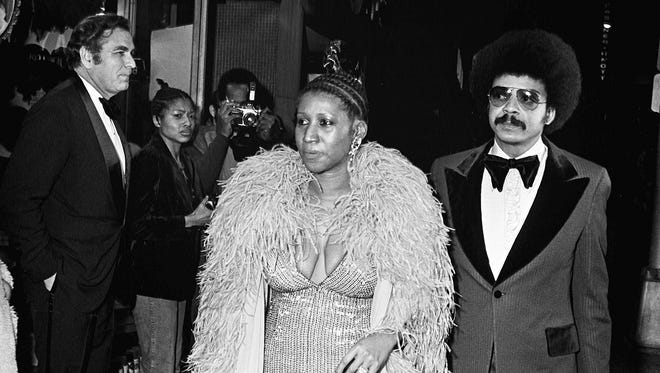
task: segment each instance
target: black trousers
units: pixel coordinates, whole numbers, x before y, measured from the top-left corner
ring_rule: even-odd
[[[38,373],[66,373],[73,372],[106,373],[110,370],[112,343],[114,332],[113,303],[111,297],[107,298],[99,307],[91,312],[82,312],[68,300],[64,294],[58,293],[57,279],[52,292],[48,292],[44,286],[35,286],[31,299],[31,311],[34,329],[36,354],[39,361]]]

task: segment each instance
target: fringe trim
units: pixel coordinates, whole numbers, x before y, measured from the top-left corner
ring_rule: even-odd
[[[447,347],[445,341],[453,324],[453,269],[447,252],[448,228],[443,224],[441,204],[435,198],[425,175],[396,150],[372,142],[361,146],[354,160],[354,170],[351,174],[351,192],[342,202],[341,214],[337,217],[348,259],[362,262],[365,258],[374,263],[379,277],[393,283],[393,290],[385,319],[372,333],[381,331],[396,332],[401,336],[400,351],[392,354],[387,366],[390,372],[447,372]],[[296,258],[301,252],[303,240],[308,239],[314,223],[309,204],[313,200],[306,187],[315,178],[304,166],[297,151],[281,146],[249,158],[239,164],[234,174],[227,182],[213,215],[205,240],[206,261],[198,275],[201,290],[199,316],[195,322],[195,345],[189,359],[194,372],[229,372],[233,370],[240,345],[245,333],[242,317],[246,297],[256,291],[255,285],[265,265],[269,265],[280,253]]]

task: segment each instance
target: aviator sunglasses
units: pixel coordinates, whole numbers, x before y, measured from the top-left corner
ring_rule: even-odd
[[[529,111],[535,110],[539,104],[543,104],[547,102],[540,102],[540,94],[538,91],[520,88],[496,86],[489,89],[488,96],[489,102],[496,107],[501,107],[508,103],[515,91],[517,100],[520,106]]]

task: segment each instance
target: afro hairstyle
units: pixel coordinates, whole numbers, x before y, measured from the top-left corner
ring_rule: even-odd
[[[558,36],[540,29],[508,31],[496,40],[483,48],[475,55],[470,82],[471,93],[479,108],[487,108],[488,103],[487,94],[496,78],[506,74],[517,76],[528,76],[542,82],[545,86],[548,97],[547,105],[554,108],[556,112],[554,121],[546,128],[545,132],[550,133],[561,128],[570,117],[577,106],[581,95],[581,74],[579,64],[573,49]]]

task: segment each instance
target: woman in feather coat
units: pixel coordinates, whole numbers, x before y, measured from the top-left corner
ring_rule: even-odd
[[[424,174],[397,151],[383,147],[374,142],[361,145],[368,129],[366,96],[361,81],[341,71],[320,75],[304,88],[298,99],[295,133],[297,151],[284,146],[258,154],[240,163],[224,189],[207,231],[206,244],[207,258],[199,277],[201,293],[199,314],[195,324],[195,345],[189,360],[194,372],[246,372],[251,373],[318,372],[447,372],[445,339],[452,325],[453,298],[452,267],[447,254],[448,230],[443,223],[441,205],[435,198]]]

